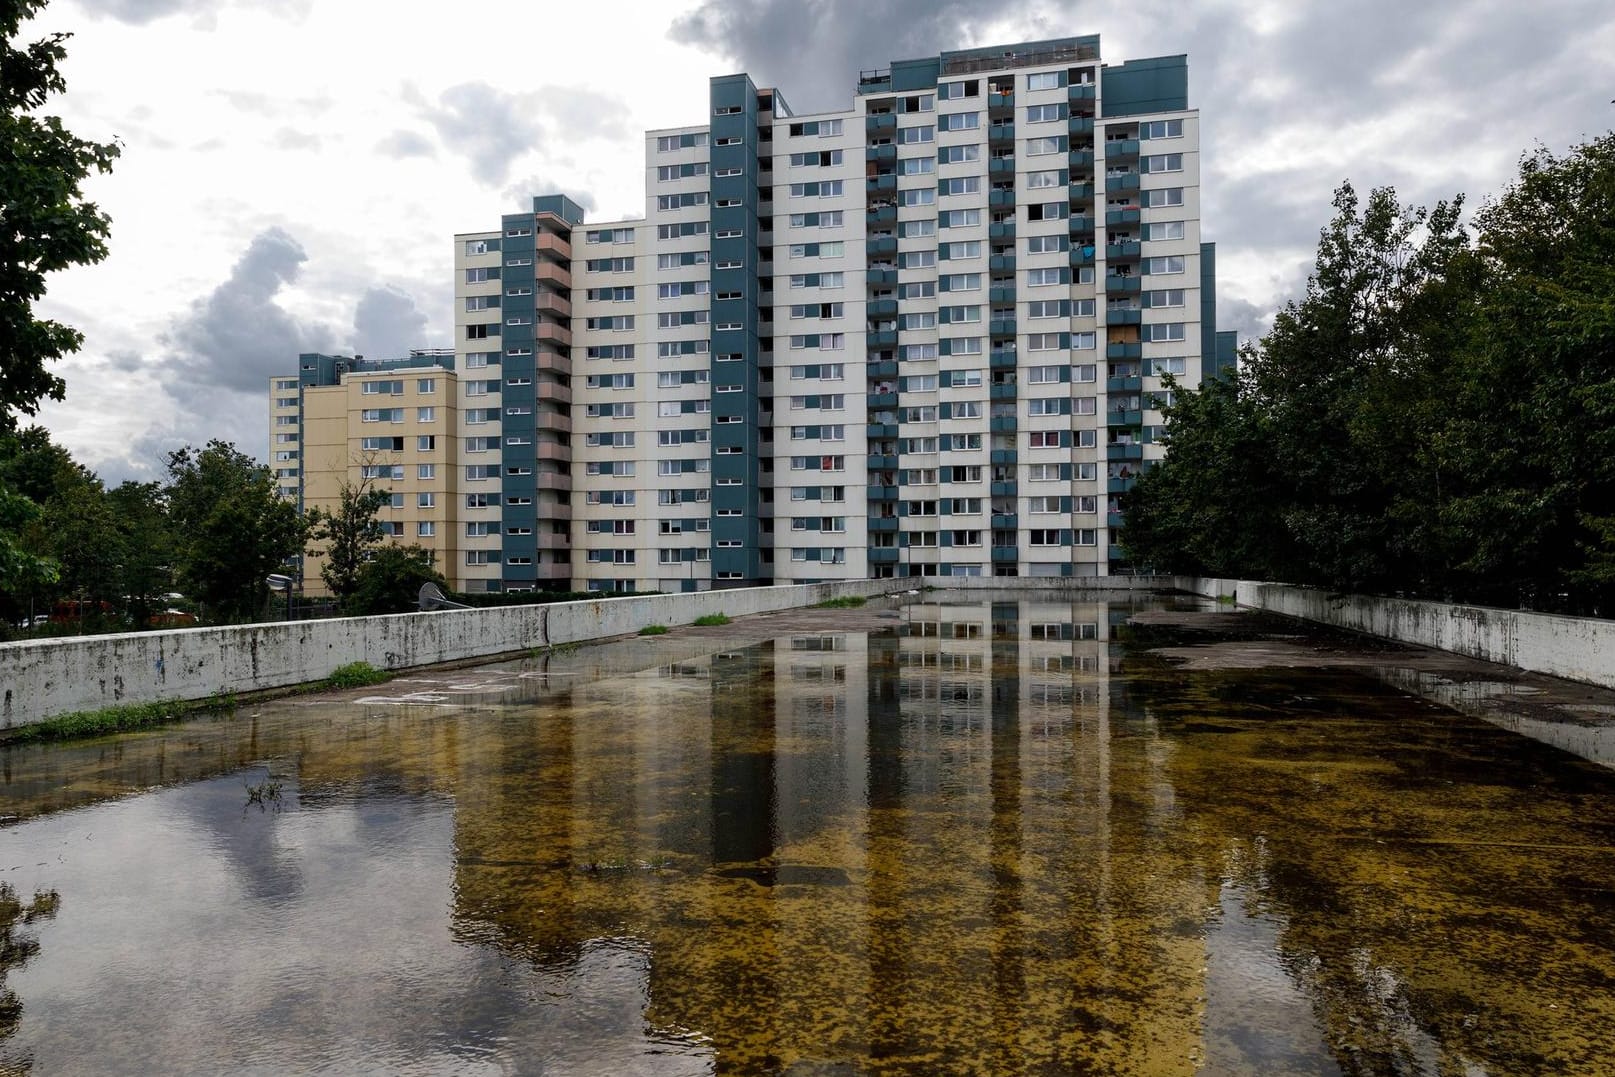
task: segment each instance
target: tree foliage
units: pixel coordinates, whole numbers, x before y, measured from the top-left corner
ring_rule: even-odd
[[[424,583],[433,583],[446,590],[448,586],[443,576],[434,568],[432,551],[416,545],[406,546],[387,544],[376,549],[359,571],[355,589],[345,603],[345,611],[355,615],[364,615],[408,612],[416,609],[419,590]]]
[[[1393,191],[1379,188],[1362,201],[1348,184],[1339,190],[1304,297],[1286,306],[1258,346],[1245,349],[1237,374],[1179,398],[1167,412],[1168,459],[1148,472],[1126,499],[1126,543],[1136,560],[1166,570],[1279,579],[1340,589],[1411,592],[1476,601],[1583,609],[1615,607],[1615,134],[1578,147],[1563,159],[1541,149],[1523,159],[1519,180],[1475,216],[1473,243],[1461,224],[1458,200],[1429,210],[1400,206]]]
[[[250,617],[263,598],[265,577],[280,570],[286,561],[301,551],[306,529],[294,506],[278,498],[269,471],[230,444],[214,439],[202,450],[187,447],[168,455],[168,500],[178,576],[184,591],[207,605],[217,620],[244,620]]]
[[[367,561],[383,542],[386,535],[378,516],[380,510],[390,504],[391,496],[388,491],[376,488],[370,478],[362,477],[356,485],[345,480],[341,483],[338,504],[334,510],[313,509],[307,515],[309,538],[319,545],[310,553],[322,554],[321,577],[344,608],[358,586],[361,573]]]
[[[15,425],[16,413],[35,414],[41,398],[62,399],[65,385],[46,365],[80,348],[83,334],[67,325],[34,316],[33,305],[44,296],[46,275],[73,265],[94,264],[106,257],[110,221],[94,204],[85,200],[79,186],[93,172],[107,173],[120,150],[116,143],[96,143],[75,137],[57,117],[37,115],[50,98],[66,88],[57,66],[65,59],[67,34],[57,33],[20,47],[15,41],[23,23],[43,7],[43,0],[0,0],[0,432]]]

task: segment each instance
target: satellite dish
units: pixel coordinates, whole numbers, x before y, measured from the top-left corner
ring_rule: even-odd
[[[418,595],[418,607],[420,611],[434,611],[450,609],[469,609],[474,607],[448,600],[439,587],[433,583],[427,582],[421,586]]]

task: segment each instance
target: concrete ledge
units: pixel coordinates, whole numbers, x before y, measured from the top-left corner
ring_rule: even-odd
[[[908,589],[911,580],[886,579],[626,597],[538,605],[109,635],[0,644],[0,730],[31,724],[56,715],[123,704],[204,699],[213,696],[283,688],[322,680],[339,666],[360,661],[391,671],[631,634],[648,624],[682,625],[714,612],[737,616],[809,606],[828,599],[851,596],[871,597]]]
[[[977,590],[1041,592],[1054,595],[1075,591],[1096,592],[1145,591],[1165,589],[1183,589],[1181,578],[1169,576],[1132,576],[1068,577],[910,577],[900,581],[911,586],[928,585],[945,591],[970,591]]]
[[[1340,594],[1282,584],[1240,580],[1177,577],[1176,588],[1213,598],[1232,598],[1238,605],[1417,645],[1608,688],[1615,688],[1615,621],[1412,600]]]

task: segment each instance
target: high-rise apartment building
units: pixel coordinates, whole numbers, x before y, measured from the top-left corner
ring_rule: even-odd
[[[455,241],[458,482],[455,562],[444,571],[465,589],[668,590],[880,576],[1093,576],[1129,570],[1117,539],[1119,496],[1158,455],[1164,374],[1189,387],[1232,358],[1233,335],[1216,333],[1214,248],[1201,240],[1199,117],[1188,105],[1185,56],[1104,64],[1096,36],[943,53],[863,75],[846,110],[797,116],[778,89],[757,88],[745,74],[712,79],[709,115],[690,127],[647,132],[644,218],[585,223],[582,208],[558,194]]]

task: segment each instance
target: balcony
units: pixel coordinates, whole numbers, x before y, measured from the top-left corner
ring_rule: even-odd
[[[1106,488],[1108,494],[1119,494],[1124,493],[1132,488],[1135,483],[1135,479],[1131,477],[1127,478],[1116,478],[1108,479]]]
[[[897,343],[897,333],[894,329],[887,331],[871,331],[866,334],[866,349],[876,349],[886,347],[894,347]]]
[[[898,457],[894,455],[871,455],[866,458],[868,469],[872,471],[895,470],[898,466]]]
[[[1105,417],[1107,426],[1114,428],[1136,428],[1142,425],[1143,419],[1142,411],[1134,409],[1126,410],[1106,410]],[[1137,449],[1142,446],[1134,444],[1125,447]],[[1112,444],[1111,448],[1119,447]],[[1140,457],[1127,457],[1131,458],[1142,458]]]
[[[994,512],[991,517],[991,526],[995,529],[1015,529],[1018,525],[1018,516],[1014,513],[1002,513]]]
[[[991,496],[998,497],[1015,496],[1017,492],[1017,484],[1013,481],[995,481],[990,484],[990,490]]]
[[[1016,257],[1012,254],[992,255],[989,259],[989,269],[993,271],[1006,271],[1013,272],[1016,267]]]
[[[1141,344],[1136,342],[1112,342],[1107,344],[1106,358],[1112,360],[1137,359],[1141,357]]]
[[[899,558],[899,550],[894,547],[872,547],[867,550],[868,561],[873,564],[878,563],[896,563]]]
[[[871,361],[866,364],[866,373],[872,377],[896,377],[898,373],[898,363],[894,361]]]
[[[540,471],[535,474],[537,491],[573,492],[573,477],[568,473],[557,471]]]
[[[1014,546],[992,546],[991,551],[991,561],[1000,563],[1007,562],[1012,563],[1018,561],[1018,548]]]
[[[570,356],[554,349],[553,347],[539,348],[534,354],[534,362],[535,370],[564,377],[570,377],[572,369]]]
[[[867,489],[867,499],[871,501],[898,501],[899,491],[898,486],[870,485]]]
[[[897,148],[895,144],[888,144],[868,146],[866,150],[866,161],[872,161],[877,163],[895,161],[897,157]]]
[[[895,236],[880,236],[866,239],[866,249],[867,255],[872,257],[890,255],[895,255],[897,251],[897,240]]]
[[[1073,203],[1086,203],[1091,202],[1094,196],[1094,187],[1091,182],[1071,183],[1068,188],[1068,199]]]
[[[568,318],[572,317],[572,306],[568,297],[555,292],[545,290],[538,293],[535,298],[535,307],[537,311]]]
[[[1106,380],[1106,391],[1111,394],[1133,392],[1140,392],[1142,388],[1142,376],[1124,376],[1122,377],[1111,377]]]
[[[868,317],[894,317],[898,310],[898,301],[894,299],[873,299],[866,302],[866,313]]]
[[[1011,221],[995,222],[989,225],[989,237],[993,239],[1013,239],[1016,235],[1016,223]]]
[[[990,451],[990,462],[993,464],[1017,464],[1017,451],[1013,449],[994,449]]]
[[[885,205],[869,209],[866,214],[866,225],[872,228],[884,226],[895,226],[897,219],[897,211],[895,206]]]
[[[1096,100],[1096,87],[1094,83],[1071,83],[1068,88],[1068,100],[1073,103],[1082,102],[1092,102]]]
[[[572,340],[570,328],[554,322],[544,321],[534,326],[534,335],[536,341],[567,347],[571,346]]]
[[[989,322],[989,331],[991,336],[997,338],[1013,338],[1016,333],[1016,320],[1012,318],[995,318]]]
[[[1135,138],[1107,139],[1104,144],[1105,154],[1107,161],[1112,161],[1139,157],[1140,147],[1139,141]]]
[[[897,185],[897,178],[895,174],[883,174],[866,178],[866,194],[896,193]]]
[[[867,409],[874,410],[885,408],[896,408],[898,401],[898,394],[894,390],[884,392],[872,392],[867,395]]]
[[[866,425],[866,437],[870,439],[895,438],[899,432],[898,426],[894,423],[884,423],[872,422]]]
[[[897,284],[897,270],[893,268],[869,268],[866,273],[866,283],[871,286],[888,286]]]
[[[1135,309],[1121,308],[1117,309],[1110,309],[1105,312],[1105,322],[1106,326],[1127,325],[1137,325],[1141,323],[1141,310]]]
[[[990,368],[995,369],[1014,369],[1017,364],[1017,355],[1015,351],[995,351],[990,354]]]
[[[1013,91],[1006,92],[993,90],[989,90],[986,96],[989,109],[1014,109],[1014,96]]]
[[[1135,275],[1127,275],[1107,274],[1105,278],[1105,288],[1108,293],[1126,293],[1135,294],[1141,291],[1141,278]]]
[[[1140,176],[1136,173],[1127,173],[1127,174],[1107,176],[1105,186],[1107,194],[1114,194],[1138,190],[1140,186]]]
[[[1017,398],[1018,385],[1012,382],[1007,383],[996,383],[990,386],[990,400],[1013,400]]]
[[[895,516],[876,516],[867,518],[867,531],[872,532],[896,532],[899,528],[899,519]]]
[[[1136,260],[1141,254],[1141,244],[1136,241],[1124,241],[1117,243],[1111,243],[1106,246],[1106,259],[1111,260]]]
[[[1071,136],[1090,135],[1094,132],[1094,120],[1090,117],[1073,116],[1069,117],[1068,129]]]
[[[1017,419],[1012,416],[1001,416],[989,419],[991,431],[995,433],[1006,433],[1018,431]]]
[[[1091,149],[1069,150],[1068,157],[1068,166],[1073,169],[1091,169],[1094,164],[1095,156]]]
[[[1013,141],[1015,134],[1013,123],[990,123],[988,134],[990,142],[1002,142]]]
[[[1074,215],[1069,218],[1068,228],[1072,235],[1083,234],[1092,234],[1096,226],[1095,218],[1084,215]]]
[[[1014,157],[994,157],[989,162],[989,175],[1008,176],[1015,174],[1016,169],[1016,162]]]
[[[1015,192],[1011,189],[1003,190],[995,188],[989,192],[988,203],[990,207],[1012,207],[1016,204]]]
[[[989,300],[994,303],[1005,302],[1014,302],[1016,298],[1016,291],[1013,285],[1002,285],[989,288]]]
[[[1072,247],[1070,251],[1069,264],[1074,267],[1089,266],[1095,264],[1096,248],[1092,243],[1084,243]]]
[[[866,132],[871,134],[887,132],[895,132],[897,125],[897,116],[892,113],[866,115]]]
[[[572,255],[572,249],[569,239],[549,232],[539,232],[535,238],[535,250],[538,255],[553,259],[570,262]]]
[[[537,282],[548,284],[560,289],[570,290],[572,282],[571,272],[569,267],[550,262],[540,262],[534,268],[534,277]]]

